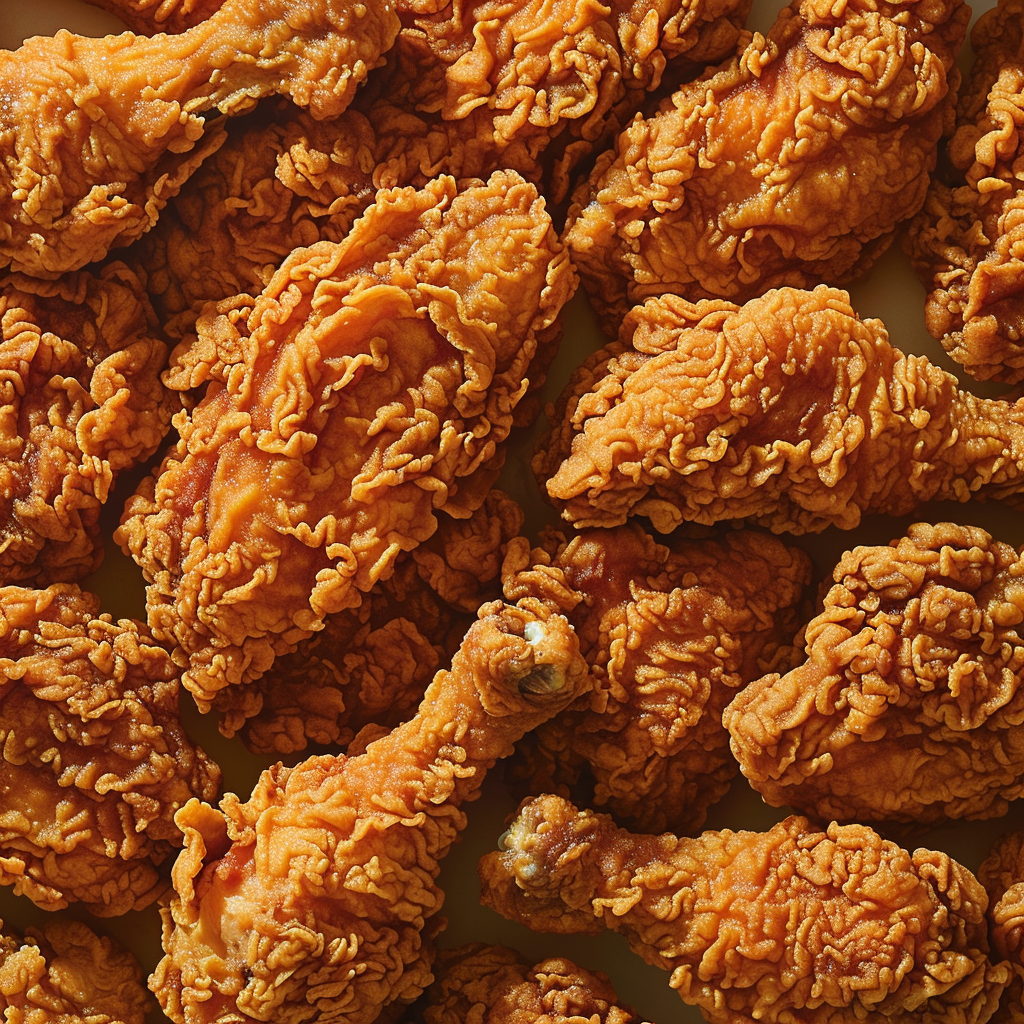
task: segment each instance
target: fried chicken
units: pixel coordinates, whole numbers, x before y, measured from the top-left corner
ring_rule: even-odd
[[[556,534],[532,553],[525,538],[516,542],[506,562],[504,587],[507,600],[538,601],[569,618],[580,640],[581,652],[596,679],[588,708],[571,708],[530,735],[517,747],[516,774],[526,778],[530,793],[557,790],[614,815],[619,822],[641,831],[692,831],[702,826],[707,808],[724,795],[737,770],[720,713],[738,688],[769,670],[762,666],[796,664],[793,639],[808,614],[800,601],[812,573],[808,556],[770,536],[747,531],[710,541],[674,540],[665,547],[632,524],[608,530],[586,530],[568,540]]]
[[[176,815],[187,841],[172,873],[178,896],[164,915],[164,957],[150,983],[167,1015],[180,1024],[241,1019],[272,1020],[277,1024],[312,1020],[369,1024],[388,1002],[412,1002],[431,981],[429,936],[442,924],[436,918],[443,897],[435,882],[440,861],[466,822],[460,805],[476,796],[487,768],[510,751],[515,740],[580,695],[589,678],[571,628],[559,615],[542,618],[498,603],[484,607],[451,665],[435,677],[414,717],[355,757],[316,756],[291,769],[278,765],[263,773],[248,803],[228,794],[217,809],[193,800]]]
[[[1024,151],[1024,4],[1019,0],[1004,0],[981,15],[971,34],[976,59],[957,104],[956,131],[948,145],[948,159],[931,185],[924,207],[912,224],[904,245],[926,290],[925,321],[929,331],[941,341],[945,350],[975,378],[1020,383],[1024,378],[1024,189],[1019,170]]]
[[[66,583],[39,592],[16,587],[0,588],[0,788],[0,880],[47,910],[59,909],[74,901],[103,917],[145,907],[170,887],[161,865],[183,842],[172,818],[192,797],[215,798],[221,772],[188,738],[178,718],[178,670],[168,653],[152,641],[141,624],[98,614],[98,599]]]
[[[903,354],[891,346],[881,321],[858,319],[845,292],[821,286],[810,292],[782,288],[738,307],[723,300],[691,303],[673,295],[647,301],[624,320],[619,341],[585,362],[563,395],[564,412],[534,464],[563,517],[579,527],[616,525],[632,514],[646,515],[660,532],[669,532],[684,520],[701,523],[746,519],[779,532],[819,531],[830,525],[852,529],[866,512],[905,515],[927,500],[1012,499],[1016,507],[1024,490],[1024,401],[983,399],[960,390],[955,378],[923,357]]]
[[[225,0],[85,0],[91,5],[104,10],[118,18],[132,31],[140,35],[153,35],[157,33],[179,33],[195,26],[208,19],[225,4]]]
[[[96,39],[60,31],[54,37],[33,36],[16,51],[0,51],[0,221],[4,226],[0,247],[0,265],[44,277],[79,268],[143,234],[198,164],[224,140],[216,125],[207,132],[211,113],[238,114],[250,109],[261,96],[285,95],[318,117],[338,116],[349,103],[357,86],[391,44],[399,27],[390,0],[367,4],[345,0],[228,0],[205,21],[180,34],[161,34],[148,38],[128,33]]]
[[[278,658],[269,672],[248,686],[230,686],[217,692],[212,708],[221,716],[220,731],[229,736],[239,733],[246,746],[255,752],[285,754],[303,750],[310,744],[346,748],[366,725],[387,731],[413,715],[433,675],[454,656],[480,605],[499,596],[502,548],[523,528],[523,513],[517,504],[500,490],[493,490],[470,518],[457,520],[438,512],[438,531],[428,540],[397,559],[394,575],[376,584],[357,607],[327,618],[324,629],[298,644],[295,651]]]
[[[116,539],[141,565],[149,581],[147,607],[153,635],[178,645],[190,660],[182,678],[204,711],[222,687],[258,678],[280,654],[322,627],[327,615],[358,606],[367,590],[390,574],[397,556],[433,535],[436,509],[462,518],[479,507],[497,474],[515,406],[527,388],[524,372],[575,287],[575,276],[535,188],[513,172],[496,172],[488,182],[457,191],[453,178],[439,178],[422,189],[385,190],[341,244],[323,242],[290,255],[261,297],[228,300],[200,322],[198,342],[183,346],[164,380],[174,389],[207,388],[201,401],[175,421],[181,440],[128,504]]]
[[[979,868],[978,877],[986,889],[990,901],[988,910],[989,932],[994,952],[1009,962],[1014,972],[1013,982],[1004,993],[999,1009],[992,1019],[993,1024],[1020,1024],[1024,1019],[1024,832],[1006,834],[997,842]]]
[[[743,774],[768,803],[843,821],[937,822],[945,818],[989,818],[1007,813],[1009,801],[1024,795],[1024,635],[1024,556],[978,527],[914,524],[903,537],[886,546],[861,546],[847,552],[836,567],[822,609],[806,628],[805,660],[788,674],[767,674],[737,694],[722,716]]]
[[[986,893],[973,874],[944,854],[922,849],[910,854],[863,825],[817,827],[802,817],[789,817],[766,832],[707,832],[694,839],[632,834],[615,827],[609,817],[577,809],[557,796],[543,796],[525,804],[503,840],[503,849],[480,861],[485,903],[506,916],[545,930],[594,931],[606,927],[623,933],[633,950],[649,963],[671,972],[670,985],[713,1024],[741,1021],[781,1022],[918,1021],[981,1024],[990,1017],[1012,975],[1008,964],[989,961],[985,919]]]
[[[819,282],[842,283],[864,272],[889,244],[898,224],[915,213],[923,203],[950,96],[960,79],[955,64],[971,11],[959,0],[892,2],[869,0],[796,0],[782,12],[766,38],[756,34],[730,63],[678,90],[652,118],[635,120],[598,161],[588,182],[574,194],[566,238],[588,292],[612,336],[630,306],[669,291],[692,300],[722,297],[741,303],[776,286],[812,287]]]
[[[122,264],[111,263],[95,275],[82,271],[49,283],[14,274],[0,280],[0,583],[48,583],[80,580],[97,568],[103,554],[97,519],[119,473],[153,455],[170,425],[173,395],[158,380],[168,355],[166,345],[156,337],[150,310],[137,277]]]
[[[0,1008],[4,1021],[13,1024],[143,1024],[147,1007],[151,1000],[143,983],[142,970],[133,956],[108,938],[98,936],[83,923],[72,920],[53,920],[41,930],[30,929],[22,939],[6,929],[0,935]]]

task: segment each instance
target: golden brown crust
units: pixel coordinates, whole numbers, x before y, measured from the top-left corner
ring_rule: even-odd
[[[1024,833],[1016,832],[1005,835],[998,840],[978,869],[978,877],[986,889],[990,900],[988,911],[989,931],[994,953],[1006,959],[1014,969],[1014,980],[1003,995],[999,1009],[991,1019],[992,1024],[1020,1024],[1024,1019]]]

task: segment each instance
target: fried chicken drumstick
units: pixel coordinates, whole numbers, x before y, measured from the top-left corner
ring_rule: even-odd
[[[466,821],[460,805],[476,796],[485,773],[526,732],[581,695],[590,680],[571,629],[559,615],[541,618],[511,606],[485,605],[448,670],[437,674],[415,716],[353,758],[320,755],[289,769],[279,765],[263,773],[248,803],[230,794],[221,801],[221,811],[193,800],[176,816],[187,843],[172,872],[178,896],[165,914],[164,957],[150,983],[166,1013],[178,1024],[253,1019],[292,1024],[311,1020],[369,1024],[388,1002],[412,1002],[429,983],[432,952],[423,930],[434,928],[443,896],[435,883],[440,862]]]
[[[918,211],[923,202],[942,129],[950,87],[960,82],[955,64],[971,11],[959,0],[892,2],[869,0],[796,0],[782,12],[766,39],[757,34],[737,57],[715,72],[680,88],[651,119],[636,119],[598,161],[588,184],[575,192],[566,239],[591,298],[613,336],[629,306],[668,291],[692,299],[723,297],[740,303],[778,286],[812,287],[819,282],[842,283],[865,271],[888,245],[898,224]]]
[[[506,916],[544,931],[579,932],[614,928],[646,962],[671,972],[670,986],[714,1024],[743,1021],[849,1024],[851,1020],[982,1024],[991,1016],[1011,975],[1009,964],[989,961],[985,919],[986,893],[974,875],[942,853],[921,849],[910,854],[863,825],[816,827],[802,817],[789,817],[766,832],[707,832],[695,839],[631,834],[615,827],[609,817],[577,809],[557,796],[541,796],[525,804],[503,840],[503,851],[487,855],[480,863],[484,902]]]
[[[335,116],[345,110],[357,86],[391,44],[399,27],[390,0],[368,3],[345,0],[227,0],[210,18],[179,34],[163,34],[148,38],[128,33],[96,39],[61,31],[52,37],[34,36],[15,51],[0,51],[0,224],[0,265],[38,276],[53,276],[102,258],[110,248],[133,241],[152,225],[167,200],[224,137],[217,128],[207,135],[205,117],[217,109],[226,114],[244,113],[262,96],[286,95],[317,117]]]
[[[1024,556],[977,527],[917,524],[889,546],[860,546],[846,553],[837,566],[821,612],[806,626],[806,659],[789,673],[767,675],[738,692],[723,714],[734,753],[747,780],[771,804],[844,821],[938,822],[946,818],[987,818],[1006,814],[1010,801],[1024,795],[1024,741],[1019,724],[1024,716]]]
[[[646,515],[659,531],[668,533],[683,521],[703,523],[744,519],[780,532],[820,531],[831,525],[851,530],[866,512],[903,516],[925,501],[1010,499],[1019,507],[1024,489],[1024,401],[983,399],[960,390],[955,378],[923,357],[903,354],[891,345],[880,321],[858,319],[845,292],[821,286],[810,292],[782,288],[738,307],[723,300],[692,303],[671,295],[635,307],[623,323],[620,340],[585,363],[563,393],[564,413],[534,465],[563,516],[578,527],[616,525],[632,514]]]

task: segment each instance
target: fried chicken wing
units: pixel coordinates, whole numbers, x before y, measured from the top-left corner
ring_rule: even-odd
[[[413,1001],[431,980],[429,934],[439,926],[436,916],[443,897],[435,882],[439,863],[466,821],[460,805],[477,795],[485,772],[523,734],[579,696],[589,679],[572,630],[561,616],[539,617],[511,606],[485,605],[448,670],[438,673],[414,717],[355,757],[319,755],[289,770],[279,765],[263,773],[249,802],[228,794],[218,810],[194,800],[176,815],[187,841],[172,873],[178,895],[165,914],[164,957],[150,983],[166,1013],[178,1024],[249,1019],[288,1023],[312,1020],[369,1024],[387,1003]]]
[[[802,817],[789,817],[766,832],[707,832],[694,839],[632,834],[615,827],[608,816],[578,810],[557,796],[543,796],[525,804],[503,840],[503,852],[488,855],[480,862],[484,902],[504,915],[536,927],[573,931],[605,927],[619,931],[647,962],[671,973],[670,985],[711,1022],[780,1022],[919,1021],[981,1024],[991,1016],[1011,975],[1008,963],[989,961],[985,919],[986,893],[974,875],[943,853],[920,849],[910,854],[863,825],[817,827]]]
[[[176,811],[195,795],[213,800],[219,787],[220,769],[187,737],[178,717],[178,670],[168,653],[152,641],[141,624],[98,614],[98,599],[66,583],[42,591],[0,587],[0,791],[5,795],[0,817],[0,880],[45,909],[60,909],[75,900],[102,917],[145,907],[170,887],[161,865],[183,841],[173,821]]]
[[[723,300],[690,303],[674,295],[650,300],[633,310],[623,323],[620,340],[585,363],[565,391],[564,412],[534,465],[563,516],[578,527],[616,525],[632,514],[646,515],[660,532],[669,532],[684,520],[701,523],[746,519],[779,532],[820,531],[831,524],[851,530],[866,512],[905,515],[926,500],[1011,500],[1018,507],[1024,487],[1024,401],[984,399],[960,390],[955,378],[923,357],[903,354],[891,346],[881,321],[858,319],[845,292],[821,286],[810,292],[782,288],[738,307]]]
[[[175,420],[181,440],[127,506],[117,540],[141,565],[149,582],[146,607],[154,636],[179,645],[190,660],[182,679],[205,711],[218,689],[261,676],[276,656],[319,629],[326,615],[358,606],[365,592],[391,572],[397,556],[433,535],[436,509],[464,517],[480,505],[497,475],[514,408],[526,389],[525,371],[575,285],[574,273],[534,187],[512,172],[501,172],[459,193],[452,178],[437,179],[424,188],[383,191],[341,244],[323,242],[291,254],[260,298],[238,296],[201,321],[198,342],[183,347],[165,379],[173,389],[207,388],[201,402]]]
[[[766,38],[756,34],[731,62],[677,91],[652,118],[635,120],[598,161],[588,183],[575,192],[566,239],[591,298],[612,336],[630,306],[669,291],[693,300],[720,297],[742,302],[779,286],[812,287],[819,282],[842,283],[864,272],[888,245],[898,224],[918,211],[923,203],[950,96],[960,78],[955,64],[971,11],[959,0],[892,2],[869,0],[795,0],[780,16]]]
[[[837,566],[821,612],[807,625],[805,659],[789,673],[765,675],[737,694],[723,715],[734,753],[746,778],[768,803],[844,821],[937,822],[947,817],[987,818],[1006,814],[1009,801],[1024,795],[1024,737],[1019,726],[1024,714],[1024,556],[979,528],[944,524],[913,524],[905,536],[887,546],[860,546],[846,553]]]
[[[1024,1019],[1024,832],[1006,834],[997,842],[978,869],[978,877],[986,889],[990,901],[988,910],[989,932],[994,952],[1009,962],[1014,972],[1014,980],[1004,993],[999,1009],[992,1019],[993,1024],[1020,1024]]]
[[[14,274],[0,280],[0,583],[47,583],[78,581],[97,568],[102,556],[98,517],[119,473],[153,454],[170,425],[174,395],[158,379],[167,358],[167,347],[156,335],[138,277],[122,264],[111,264],[94,275],[82,271],[49,283]]]
[[[135,958],[108,938],[98,936],[84,923],[72,920],[53,920],[41,930],[30,929],[22,939],[5,928],[0,936],[0,1013],[12,1024],[143,1024],[150,999],[143,982],[142,970]]]
[[[1024,189],[1019,170],[1024,151],[1024,4],[1019,0],[1004,0],[981,15],[971,35],[976,60],[957,104],[957,130],[948,144],[948,160],[930,187],[924,207],[912,224],[904,245],[927,292],[925,324],[955,361],[976,379],[1024,382]]]
[[[262,96],[285,95],[318,117],[337,116],[347,107],[357,86],[391,44],[399,26],[390,0],[368,3],[345,0],[227,0],[210,18],[179,34],[162,34],[147,38],[129,32],[97,39],[60,31],[54,37],[33,36],[16,51],[0,51],[0,224],[0,265],[44,277],[79,268],[142,235],[153,224],[162,208],[200,162],[224,140],[216,126],[208,134],[206,120],[215,110],[228,114],[246,112]]]
[[[639,831],[691,831],[702,826],[707,808],[724,795],[737,770],[720,714],[738,687],[763,674],[762,665],[795,664],[794,637],[807,615],[800,600],[812,574],[808,556],[770,536],[747,531],[710,541],[673,540],[668,546],[659,544],[637,526],[628,525],[608,530],[586,530],[570,539],[553,534],[543,548],[530,552],[523,538],[506,559],[504,587],[507,600],[536,600],[568,617],[580,640],[581,652],[596,679],[588,708],[571,708],[524,739],[514,761],[518,776],[525,777],[531,792],[562,790]]]

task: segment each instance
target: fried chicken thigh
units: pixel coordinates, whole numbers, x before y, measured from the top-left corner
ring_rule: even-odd
[[[32,928],[20,939],[5,928],[0,936],[0,1010],[4,1021],[13,1024],[143,1024],[150,998],[144,986],[142,971],[134,957],[108,939],[99,937],[82,922],[53,920],[40,931]]]
[[[515,406],[527,389],[526,370],[576,284],[573,272],[535,188],[510,171],[459,192],[452,178],[437,179],[424,188],[383,191],[341,244],[324,242],[291,254],[260,298],[238,296],[202,320],[197,343],[182,347],[165,380],[176,389],[207,387],[201,401],[175,420],[181,440],[127,506],[117,538],[147,574],[147,616],[156,637],[178,644],[190,661],[182,679],[205,711],[218,689],[259,677],[279,654],[322,627],[326,615],[358,606],[367,590],[391,572],[398,555],[432,536],[436,509],[464,517],[479,507],[497,474]]]
[[[619,822],[642,831],[691,831],[702,826],[707,808],[724,795],[737,770],[720,714],[737,689],[763,673],[762,665],[795,665],[794,636],[807,615],[800,600],[812,574],[809,557],[770,536],[749,531],[710,541],[675,540],[665,547],[632,524],[607,530],[589,529],[567,540],[554,534],[543,547],[530,552],[525,539],[517,541],[506,562],[504,588],[508,600],[535,600],[567,616],[580,639],[581,651],[596,680],[588,708],[571,708],[530,735],[517,747],[515,767],[534,793],[559,789],[593,807],[610,811]]]
[[[670,986],[714,1024],[755,1021],[848,1024],[851,1020],[981,1024],[990,1018],[1011,975],[1009,964],[989,961],[985,919],[986,893],[972,873],[942,853],[921,849],[910,854],[863,825],[817,827],[802,817],[789,817],[766,832],[707,832],[695,839],[631,834],[615,827],[609,817],[577,809],[557,796],[543,796],[525,804],[503,840],[503,852],[487,855],[480,863],[485,903],[506,916],[542,929],[567,932],[615,929],[649,963],[671,973]]]
[[[347,0],[228,0],[206,20],[179,34],[162,34],[147,38],[129,32],[97,39],[60,31],[54,37],[33,36],[16,51],[0,51],[0,221],[5,225],[0,245],[0,265],[44,277],[79,268],[142,235],[154,223],[161,209],[200,162],[224,140],[216,125],[208,134],[206,120],[216,109],[228,115],[247,111],[262,96],[285,95],[318,117],[337,116],[347,107],[357,86],[391,44],[400,26],[389,0],[366,4]]]
[[[941,341],[946,351],[976,379],[1024,382],[1024,187],[1019,170],[1024,153],[1024,1],[1003,0],[980,17],[971,36],[976,61],[957,103],[957,130],[948,144],[948,160],[931,185],[924,207],[913,223],[904,245],[927,292],[925,321],[930,332]]]
[[[993,1024],[1020,1024],[1024,1019],[1024,832],[1015,832],[1003,836],[994,846],[979,868],[978,877],[985,887],[990,899],[988,914],[990,939],[995,953],[1009,961],[1014,971],[1014,980],[1004,994],[999,1009],[992,1019]]]
[[[170,425],[174,395],[158,379],[167,358],[167,347],[156,335],[138,277],[121,264],[111,263],[95,275],[82,271],[49,283],[14,274],[0,280],[0,583],[77,582],[96,569],[103,555],[98,523],[100,511],[119,473],[153,455]]]
[[[63,583],[40,592],[16,587],[0,587],[0,790],[4,794],[0,822],[0,880],[45,909],[59,909],[73,901],[104,917],[147,906],[169,887],[161,866],[183,841],[173,819],[177,810],[193,797],[215,798],[221,771],[188,738],[178,718],[178,670],[169,654],[155,643],[138,623],[98,614],[98,598]]]
[[[566,239],[592,299],[612,336],[630,306],[667,291],[692,299],[723,297],[740,303],[778,286],[812,287],[819,282],[842,283],[865,271],[888,245],[898,224],[918,211],[923,202],[946,112],[947,96],[960,80],[955,64],[971,11],[961,0],[890,2],[870,0],[796,0],[782,12],[766,38],[756,34],[736,57],[713,73],[679,89],[652,118],[635,120],[598,161],[588,183],[575,192]]]
[[[309,1021],[369,1024],[388,1002],[412,1002],[431,981],[429,940],[443,897],[435,882],[440,861],[466,822],[461,805],[477,795],[485,772],[520,736],[580,696],[590,680],[571,629],[561,616],[539,617],[511,606],[485,605],[448,670],[437,674],[415,716],[355,757],[320,755],[289,769],[278,765],[263,773],[249,802],[228,794],[219,811],[193,800],[176,817],[187,843],[173,870],[177,896],[165,916],[164,957],[150,983],[166,1013],[178,1024],[251,1019],[287,1024]]]
[[[1009,801],[1024,795],[1024,634],[1024,556],[977,527],[917,524],[890,546],[860,546],[846,553],[837,566],[821,612],[807,625],[805,661],[788,673],[766,675],[737,694],[722,716],[742,772],[768,803],[844,821],[936,822],[946,817],[988,818],[1006,814]]]
[[[619,342],[592,357],[577,373],[563,396],[564,413],[534,464],[563,517],[579,527],[616,525],[632,514],[646,515],[660,532],[669,532],[683,521],[703,523],[745,519],[779,532],[820,531],[831,524],[851,530],[866,512],[903,516],[927,500],[1011,499],[1019,507],[1024,486],[1024,401],[983,399],[960,390],[955,378],[923,357],[903,354],[892,346],[880,321],[858,319],[845,292],[820,286],[809,292],[782,288],[738,307],[723,300],[691,303],[672,295],[648,300],[625,318]]]

